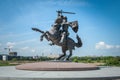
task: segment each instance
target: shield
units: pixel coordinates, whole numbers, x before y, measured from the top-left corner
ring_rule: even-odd
[[[72,21],[74,22],[70,22],[70,25],[72,29],[76,34],[78,30],[78,21]]]

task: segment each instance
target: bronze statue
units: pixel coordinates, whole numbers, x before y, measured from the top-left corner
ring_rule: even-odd
[[[75,13],[68,12],[64,12],[61,10],[56,12],[58,13],[58,16],[53,25],[52,26],[51,30],[45,32],[37,28],[32,28],[32,30],[37,31],[41,33],[42,33],[40,40],[42,41],[44,36],[47,40],[53,42],[49,45],[57,45],[62,47],[62,50],[63,54],[57,58],[59,60],[64,57],[66,56],[66,51],[69,50],[69,54],[70,53],[67,58],[64,59],[68,60],[69,60],[69,59],[72,55],[72,50],[74,50],[76,45],[76,47],[80,47],[82,46],[82,42],[79,36],[77,34],[76,37],[78,41],[76,44],[75,41],[71,38],[69,36],[70,32],[69,34],[68,27],[71,27],[74,32],[77,33],[78,29],[78,23],[77,21],[69,22],[67,21],[67,17],[63,16],[62,13],[75,14]]]

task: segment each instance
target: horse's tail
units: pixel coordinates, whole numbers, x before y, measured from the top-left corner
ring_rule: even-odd
[[[76,48],[77,47],[81,47],[82,46],[82,42],[80,37],[77,35],[76,36],[76,37],[78,41],[79,42],[75,43]]]
[[[32,28],[32,30],[37,31],[41,33],[43,33],[45,32],[37,28]]]

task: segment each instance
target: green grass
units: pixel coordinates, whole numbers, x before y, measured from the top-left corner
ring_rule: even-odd
[[[120,57],[119,56],[115,57],[111,56],[106,56],[104,57],[72,57],[72,61],[74,62],[81,63],[79,62],[86,63],[105,63],[101,65],[108,66],[120,66]]]
[[[74,62],[81,63],[98,63],[98,65],[101,64],[99,65],[106,66],[120,66],[120,56],[115,57],[111,56],[107,56],[97,57],[86,57],[88,56],[84,57],[79,57],[75,56],[77,57],[73,57],[70,59]],[[42,61],[51,60],[51,58],[46,57],[42,57],[38,59],[30,59],[24,58],[20,60],[19,60],[13,58],[12,60],[8,61],[0,61],[0,66],[14,66],[20,64],[26,63],[30,63]]]
[[[17,64],[10,64],[10,62],[8,61],[0,61],[0,66],[13,66]]]

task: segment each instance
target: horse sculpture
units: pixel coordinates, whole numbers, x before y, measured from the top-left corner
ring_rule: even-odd
[[[60,30],[55,26],[54,25],[50,31],[47,31],[45,32],[37,28],[32,28],[32,30],[37,31],[43,34],[41,35],[40,39],[42,42],[44,36],[47,40],[53,42],[49,45],[55,45],[53,44],[60,46],[62,49],[63,54],[58,57],[57,60],[64,59],[65,60],[69,60],[72,55],[72,50],[74,50],[76,46],[77,47],[81,47],[82,46],[82,42],[79,36],[77,34],[76,37],[78,42],[76,43],[72,38],[68,37],[67,36],[66,43],[66,44],[60,42],[62,35],[61,37],[62,33],[61,35],[61,30]],[[67,58],[65,58],[66,54],[66,51],[69,50],[69,56],[68,54]]]

